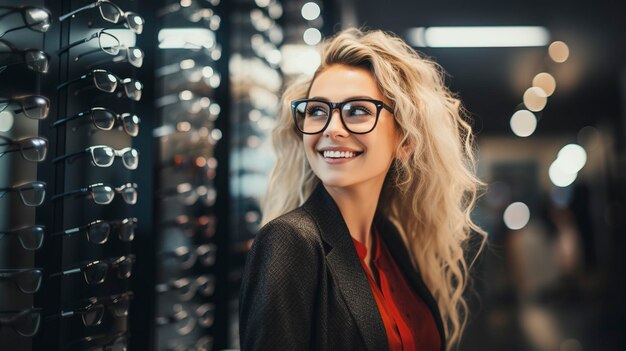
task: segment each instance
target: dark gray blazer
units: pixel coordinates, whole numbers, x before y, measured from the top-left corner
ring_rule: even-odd
[[[247,257],[241,285],[239,305],[240,327],[240,342],[242,350],[388,350],[388,343],[384,325],[346,224],[335,202],[320,182],[304,205],[267,223],[259,232]],[[382,238],[416,292],[420,295],[432,312],[441,338],[441,351],[445,350],[445,335],[439,310],[433,297],[425,285],[419,273],[413,269],[408,253],[394,225],[377,212],[374,222]]]

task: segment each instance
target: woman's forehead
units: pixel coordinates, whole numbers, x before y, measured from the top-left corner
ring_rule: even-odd
[[[364,68],[341,65],[332,65],[320,72],[313,81],[309,93],[309,97],[316,97],[333,101],[339,101],[355,97],[367,97],[375,99],[382,99],[382,94],[372,73],[368,70]]]

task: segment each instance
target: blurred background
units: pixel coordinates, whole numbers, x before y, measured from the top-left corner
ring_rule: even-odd
[[[488,185],[472,217],[488,232],[489,245],[475,263],[469,300],[471,315],[459,350],[569,351],[626,349],[625,273],[626,127],[626,5],[620,1],[517,1],[433,2],[330,0],[321,1],[279,0],[85,0],[25,1],[0,0],[0,341],[7,350],[83,350],[103,346],[118,350],[238,350],[238,296],[243,264],[261,220],[260,203],[273,162],[270,137],[283,87],[303,75],[311,75],[319,64],[319,42],[340,30],[351,26],[392,31],[445,69],[447,86],[462,99],[475,132],[480,176]]]

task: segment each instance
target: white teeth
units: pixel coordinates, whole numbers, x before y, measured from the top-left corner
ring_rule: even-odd
[[[323,151],[323,156],[326,158],[351,158],[356,156],[357,155],[353,152],[349,151]]]

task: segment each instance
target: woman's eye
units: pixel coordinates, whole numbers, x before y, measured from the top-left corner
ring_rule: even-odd
[[[316,108],[311,108],[309,109],[307,114],[311,116],[326,116],[327,114],[325,110],[325,109],[314,107]]]
[[[367,108],[361,107],[352,107],[349,111],[350,115],[353,116],[364,116],[371,115],[371,113]]]

